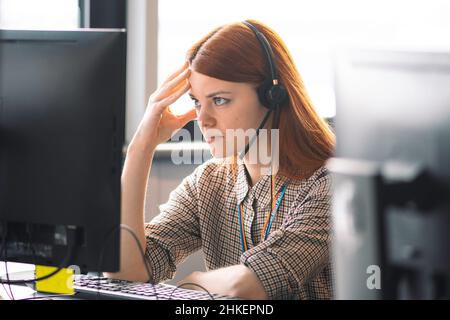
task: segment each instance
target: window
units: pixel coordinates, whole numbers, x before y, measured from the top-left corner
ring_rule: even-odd
[[[279,0],[275,2],[267,0],[229,0],[222,2],[203,0],[190,1],[176,0],[160,0],[159,7],[158,83],[160,83],[183,61],[186,50],[195,42],[215,27],[227,23],[251,18],[259,20],[273,28],[282,38],[292,54],[309,93],[320,115],[324,117],[331,117],[335,115],[335,100],[333,86],[332,63],[332,53],[335,46],[348,45],[378,45],[418,47],[429,46],[450,46],[450,20],[447,15],[450,10],[450,1],[442,0],[399,0],[395,1],[385,0],[372,1],[350,0],[319,0],[315,1],[305,0]],[[174,112],[179,112],[192,103],[186,96],[173,106]]]
[[[0,0],[0,28],[13,29],[42,29],[46,30],[57,29],[71,29],[78,28],[79,24],[79,13],[78,0]]]

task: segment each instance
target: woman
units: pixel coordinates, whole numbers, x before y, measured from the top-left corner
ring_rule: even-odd
[[[251,299],[326,299],[332,296],[329,244],[330,232],[330,178],[324,166],[334,149],[334,135],[328,126],[317,114],[307,94],[300,76],[286,47],[278,35],[259,21],[251,21],[225,25],[214,30],[190,48],[185,65],[171,76],[151,95],[146,112],[128,148],[122,175],[122,223],[134,229],[146,254],[151,271],[151,281],[156,283],[173,277],[177,265],[189,255],[201,248],[204,253],[207,272],[195,272],[182,281],[201,285],[211,292]],[[173,132],[196,118],[215,158],[201,165],[171,193],[168,202],[160,207],[161,212],[149,223],[144,223],[144,203],[148,176],[156,146],[168,140]],[[226,130],[256,129],[267,114],[269,118],[262,128],[279,130],[279,156],[276,174],[264,173],[264,163],[251,161],[248,153],[242,159],[236,156],[239,148],[224,148],[231,142]],[[139,250],[130,234],[123,233],[121,243],[121,272],[108,276],[135,281],[148,281],[148,275]],[[259,31],[264,35],[273,50],[272,57],[276,64],[279,84],[284,86],[287,97],[270,113],[259,98],[257,88],[272,76],[269,59],[261,41],[255,34]],[[181,116],[173,116],[168,107],[188,91],[196,108]],[[271,146],[271,139],[266,139],[267,144]]]

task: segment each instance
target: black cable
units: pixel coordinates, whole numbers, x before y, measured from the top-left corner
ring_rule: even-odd
[[[141,246],[139,239],[133,229],[128,226],[124,224],[120,224],[119,226],[111,230],[105,237],[100,253],[98,264],[98,282],[97,299],[99,299],[100,291],[99,293],[100,283],[101,278],[100,274],[103,261],[103,257],[105,246],[112,234],[113,234],[118,230],[124,229],[130,233],[134,239],[139,250],[141,254],[142,259],[148,275],[148,279],[147,283],[152,281],[153,276],[149,267],[148,264],[147,258],[144,251]],[[151,285],[157,301],[158,299],[156,289],[154,285]]]
[[[13,296],[12,298],[10,292],[8,292],[8,291],[5,284],[3,283],[1,283],[2,286],[4,291],[10,300],[13,300]],[[11,291],[11,288],[10,289]]]
[[[4,255],[3,254],[3,250],[5,249],[6,249],[6,240],[7,230],[6,224],[4,224],[2,230],[3,228],[2,244],[1,242],[0,252],[0,256]],[[8,296],[8,298],[12,300],[14,299],[10,285],[9,286],[9,293],[4,283],[1,283],[4,290]],[[8,276],[7,265],[7,255],[6,250],[5,251],[5,255],[2,257],[4,257],[5,269]]]
[[[72,258],[73,253],[75,244],[73,244],[68,247],[68,251],[66,256],[61,264],[57,268],[57,269],[50,273],[44,276],[36,278],[23,280],[8,280],[10,275],[6,274],[8,279],[5,281],[4,279],[0,278],[0,283],[11,284],[23,284],[36,282],[45,280],[55,275],[61,271],[61,270],[67,266]]]
[[[4,259],[5,264],[6,278],[7,276],[8,285],[11,296],[10,298],[13,300],[15,300],[14,296],[12,291],[11,284],[9,276],[8,266],[7,255],[7,248],[5,245],[4,251],[4,255],[5,261]]]
[[[241,158],[241,161],[249,150],[250,147],[254,142],[259,135],[260,131],[264,126],[268,119],[270,114],[271,114],[271,110],[268,110],[266,114],[262,121],[257,129],[256,133],[245,147],[244,149],[239,156],[240,160]]]
[[[2,242],[2,246],[1,251],[2,253],[4,249],[4,259],[6,275],[8,283],[9,293],[9,295],[7,291],[4,283],[2,283],[3,288],[4,288],[8,295],[8,296],[11,300],[15,300],[14,297],[12,290],[11,285],[9,282],[9,274],[7,262],[7,241],[6,243],[8,229],[7,226],[6,222],[3,227],[4,231],[4,236]]]
[[[168,300],[171,300],[171,298],[174,292],[178,289],[185,285],[193,285],[201,288],[202,289],[210,296],[211,300],[215,300],[215,299],[211,293],[205,288],[202,286],[195,283],[191,283],[187,282],[189,283],[183,283],[175,287],[169,296]]]

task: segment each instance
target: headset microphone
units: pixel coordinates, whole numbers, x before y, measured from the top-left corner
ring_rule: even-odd
[[[254,142],[259,135],[260,129],[262,129],[267,121],[271,112],[271,110],[269,110],[266,114],[260,125],[257,130],[256,133],[249,142],[249,143],[246,144],[245,148],[238,157],[242,160],[249,150],[250,147]]]

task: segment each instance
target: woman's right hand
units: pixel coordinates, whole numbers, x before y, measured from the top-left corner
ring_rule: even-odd
[[[189,63],[186,61],[181,68],[168,77],[158,89],[150,96],[145,113],[133,138],[132,143],[137,143],[146,148],[154,149],[157,145],[166,141],[178,130],[188,123],[196,118],[196,110],[193,109],[184,114],[178,116],[173,114],[169,108],[176,100],[189,90],[190,86],[188,79],[190,74]]]

